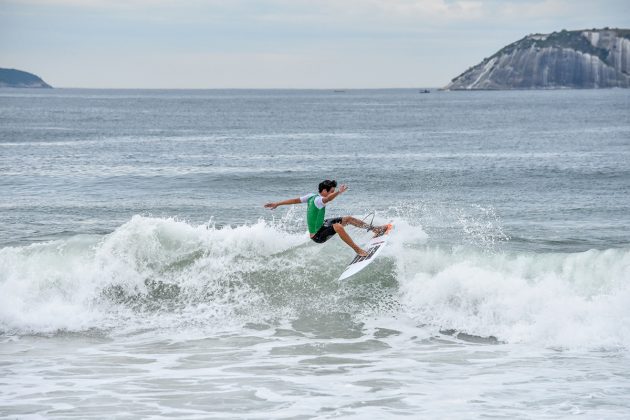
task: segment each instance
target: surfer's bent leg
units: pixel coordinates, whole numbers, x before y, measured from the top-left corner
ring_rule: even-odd
[[[363,228],[368,228],[369,226],[368,224],[358,219],[351,216],[345,216],[343,217],[342,218],[342,223],[344,226],[348,224],[349,224],[356,227]]]
[[[362,249],[352,240],[343,227],[344,222],[344,218],[333,218],[329,219],[326,219],[322,227],[310,238],[317,243],[323,243],[336,234],[339,234],[340,238],[354,250],[359,255],[364,256],[368,254]]]
[[[386,225],[380,226],[373,226],[369,225],[363,221],[358,219],[351,216],[346,216],[342,218],[342,223],[344,226],[348,224],[352,225],[359,228],[366,228],[372,231],[377,235],[382,234],[386,229]]]
[[[367,252],[360,248],[350,237],[345,230],[342,223],[336,223],[332,225],[335,231],[343,241],[351,247],[358,255],[362,256],[366,256]]]

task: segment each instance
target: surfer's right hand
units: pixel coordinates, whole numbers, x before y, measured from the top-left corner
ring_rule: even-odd
[[[278,207],[278,204],[273,202],[271,202],[264,205],[265,208],[268,208],[272,210]]]
[[[342,184],[339,188],[339,193],[343,193],[349,188],[344,184]]]

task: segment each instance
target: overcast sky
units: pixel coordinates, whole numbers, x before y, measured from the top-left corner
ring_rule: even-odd
[[[463,71],[504,46],[530,33],[610,26],[630,28],[630,0],[270,0],[0,0],[0,67],[16,68],[35,73],[56,87],[135,88],[348,88],[441,87]]]

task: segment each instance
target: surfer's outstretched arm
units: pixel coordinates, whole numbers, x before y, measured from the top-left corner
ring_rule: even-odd
[[[294,199],[290,199],[278,202],[271,202],[264,205],[265,208],[274,209],[278,207],[278,206],[287,205],[297,204],[301,204],[301,200],[300,198],[296,198]]]
[[[339,190],[338,190],[323,197],[323,203],[327,203],[333,200],[339,195],[343,193],[347,190],[347,186],[345,184],[340,186]]]

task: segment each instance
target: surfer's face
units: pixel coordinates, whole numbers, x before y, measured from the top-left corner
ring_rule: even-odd
[[[328,191],[324,190],[322,190],[320,194],[322,197],[326,197],[330,194],[331,194],[335,192],[335,187],[331,187]]]

